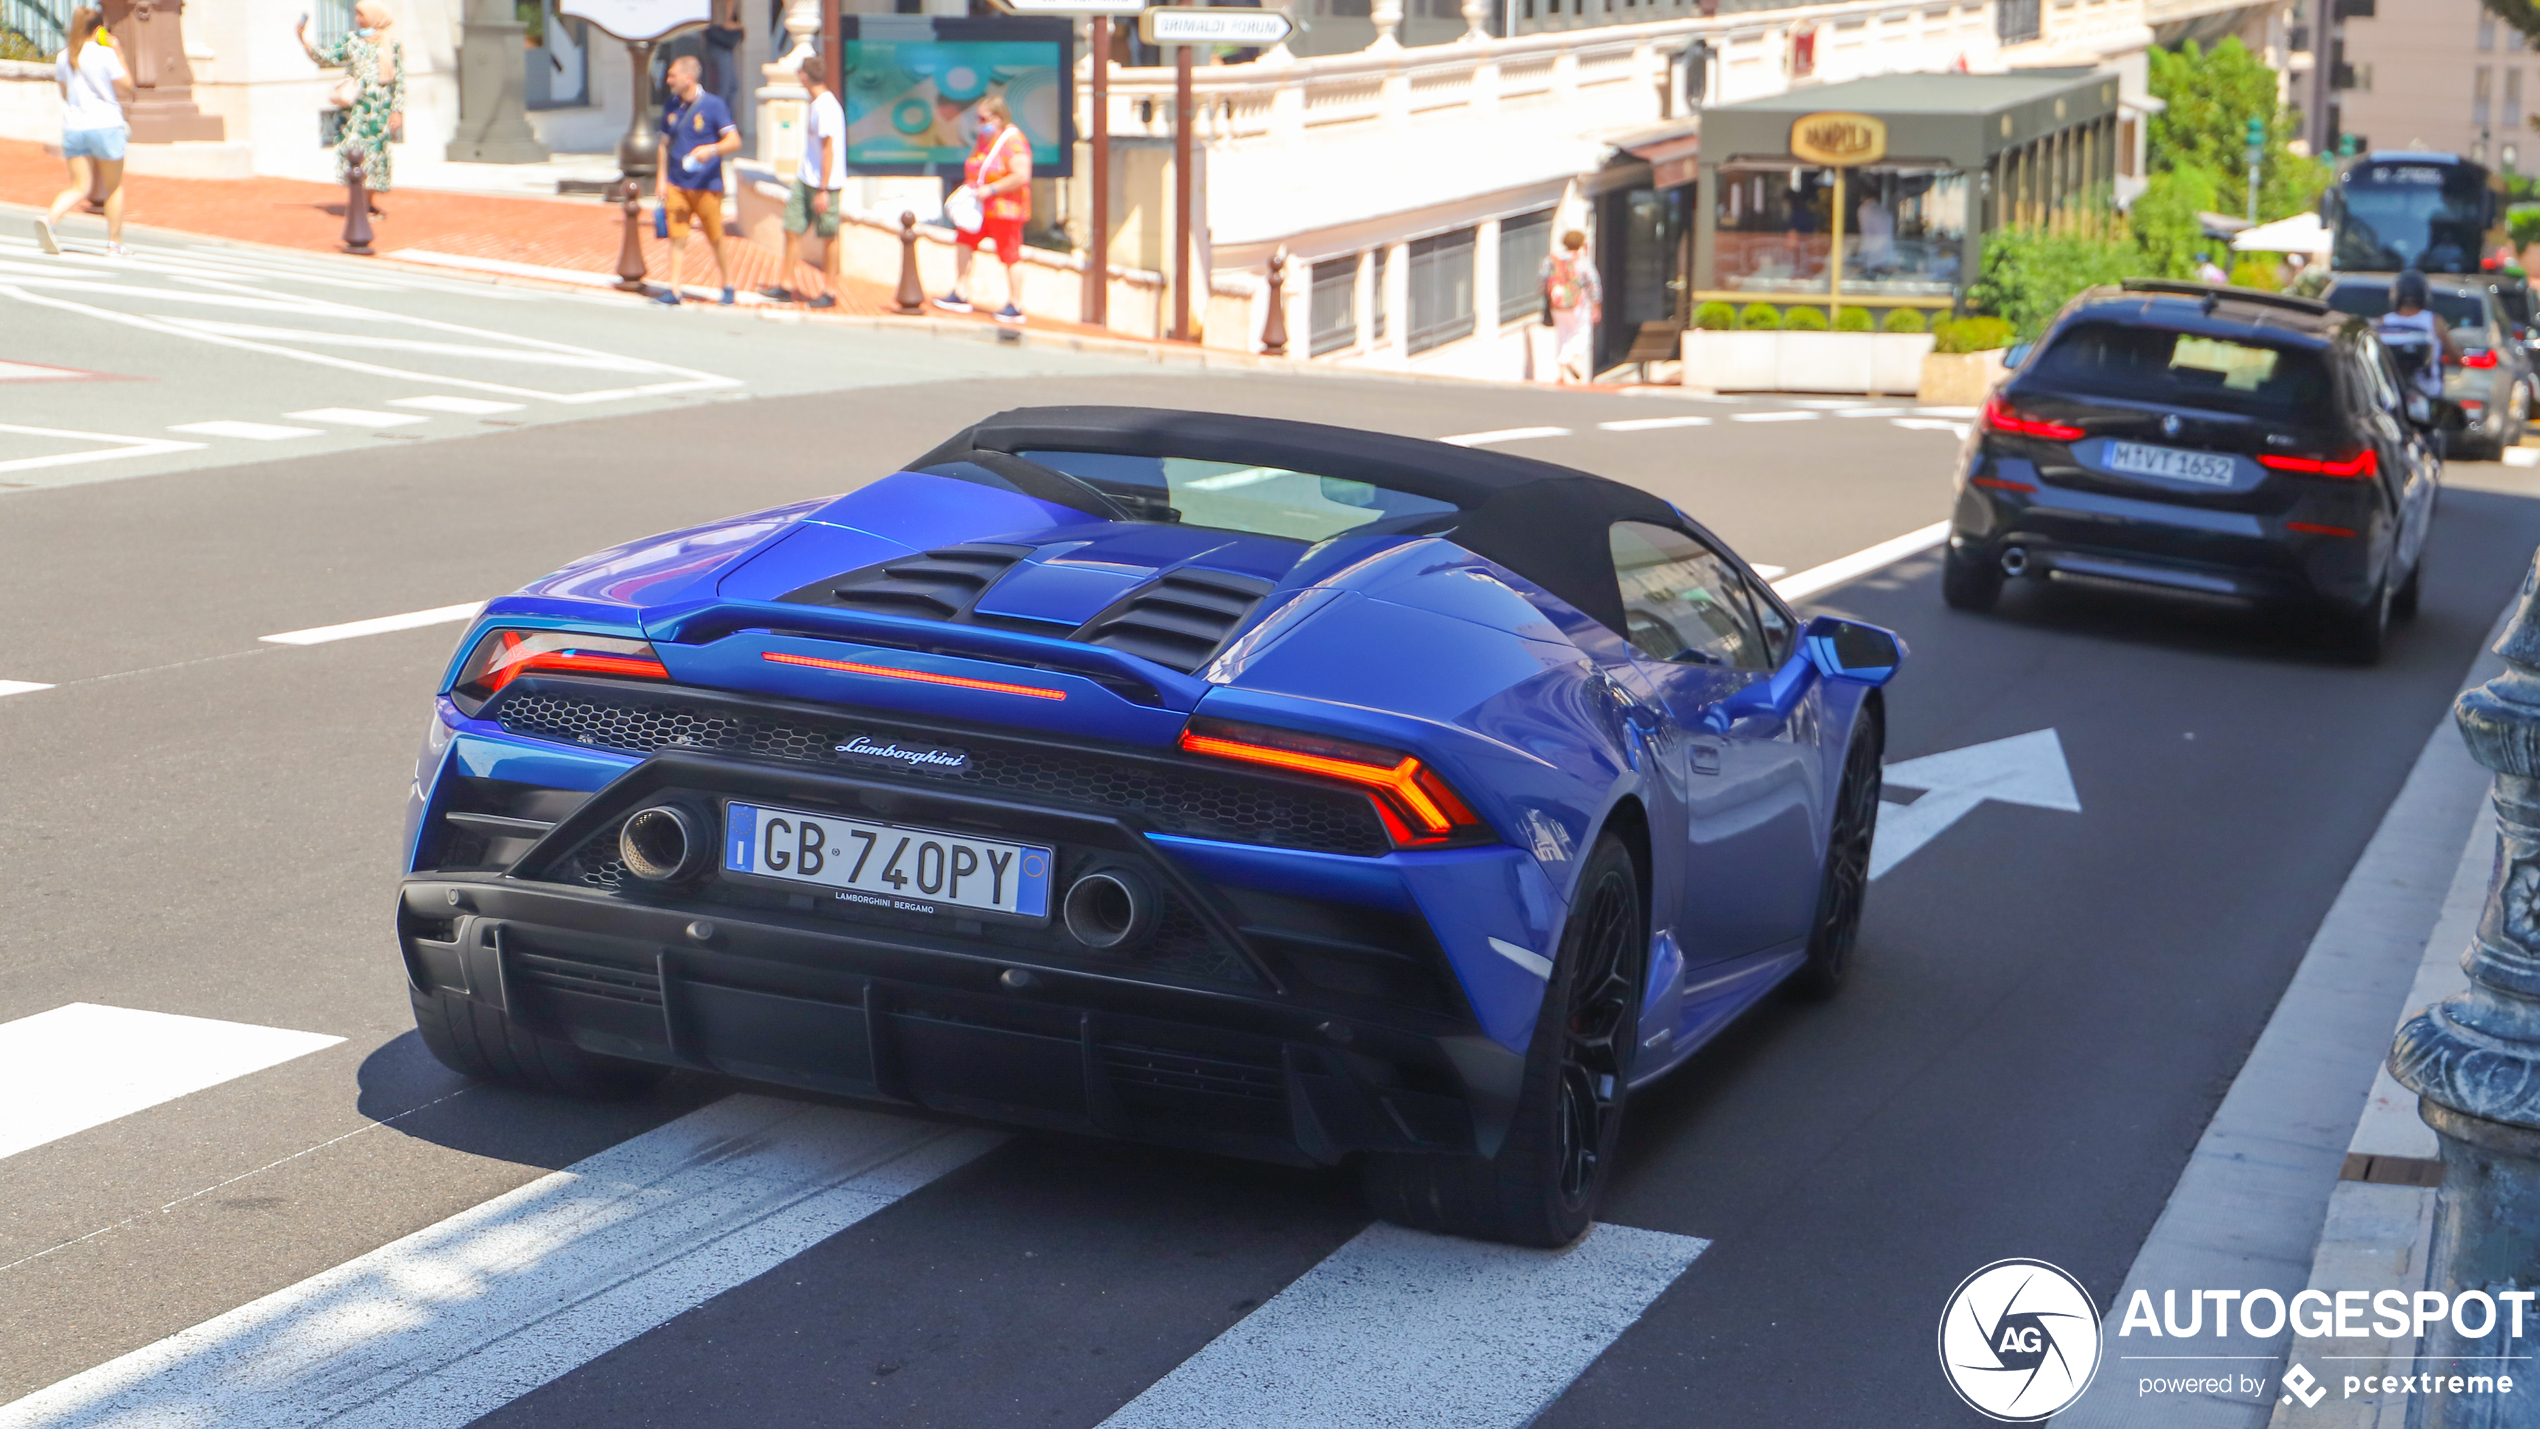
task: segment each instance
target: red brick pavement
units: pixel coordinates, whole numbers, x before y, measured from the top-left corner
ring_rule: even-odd
[[[377,197],[387,216],[374,219],[374,247],[383,255],[409,248],[615,276],[622,237],[622,208],[594,197],[503,197],[403,189]],[[198,179],[133,175],[126,178],[125,217],[130,224],[313,251],[339,252],[346,191],[339,186],[276,178]],[[43,207],[69,182],[63,162],[30,142],[0,140],[0,201]],[[774,285],[783,265],[780,254],[735,235],[726,240],[734,285],[746,290]],[[863,315],[889,314],[894,293],[886,286],[848,276],[842,283],[836,312]],[[682,273],[686,285],[711,286],[715,267],[701,237],[691,238]],[[668,281],[668,243],[653,237],[649,212],[640,229],[650,279]],[[803,294],[824,291],[825,279],[815,268],[798,263],[788,287]],[[1034,328],[1097,335],[1095,327],[1034,319]]]

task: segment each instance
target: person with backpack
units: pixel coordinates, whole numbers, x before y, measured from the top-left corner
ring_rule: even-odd
[[[1596,268],[1585,252],[1587,238],[1582,230],[1572,229],[1563,234],[1562,252],[1546,257],[1540,275],[1548,320],[1555,330],[1555,379],[1565,385],[1574,378],[1581,383],[1593,381],[1593,333],[1601,314],[1601,280]]]
[[[112,46],[99,9],[85,7],[74,10],[69,27],[70,41],[55,64],[55,77],[63,96],[63,153],[73,183],[54,198],[45,216],[35,222],[38,243],[47,254],[61,253],[54,229],[72,208],[91,195],[93,182],[103,187],[109,256],[124,257],[122,177],[129,130],[121,105],[133,99],[134,91],[129,75]]]

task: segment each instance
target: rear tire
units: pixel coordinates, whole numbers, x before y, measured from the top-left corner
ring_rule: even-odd
[[[2413,620],[2418,613],[2420,604],[2421,582],[2425,558],[2422,549],[2406,580],[2391,599],[2390,612],[2393,618],[2401,620]]]
[[[2334,618],[2334,634],[2337,646],[2350,663],[2368,667],[2378,663],[2384,651],[2390,616],[2395,603],[2393,594],[2386,578],[2364,610],[2356,612],[2340,612]]]
[[[1794,994],[1809,1000],[1830,1000],[1847,980],[1865,908],[1871,850],[1882,789],[1883,727],[1875,711],[1866,708],[1857,720],[1847,750],[1820,888],[1820,895],[1805,962],[1786,984]]]
[[[510,1016],[462,995],[440,990],[410,990],[418,1033],[431,1053],[448,1068],[472,1079],[539,1093],[591,1099],[618,1099],[646,1091],[667,1076],[668,1068],[654,1064],[604,1056],[529,1030]]]
[[[1954,609],[1976,612],[1990,611],[1999,599],[2005,578],[1997,567],[1969,559],[1953,546],[1945,552],[1942,590],[1945,603]]]
[[[1647,936],[1639,879],[1631,855],[1619,839],[1607,833],[1590,853],[1529,1048],[1515,1115],[1495,1157],[1374,1153],[1363,1166],[1364,1191],[1374,1212],[1396,1224],[1489,1241],[1540,1247],[1564,1246],[1588,1231],[1615,1154],[1635,1051]]]

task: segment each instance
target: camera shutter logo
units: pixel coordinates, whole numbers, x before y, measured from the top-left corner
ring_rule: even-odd
[[[1938,1346],[1944,1374],[1961,1398],[1980,1413],[2005,1423],[2040,1422],[2074,1403],[2089,1385],[2102,1352],[2099,1315],[2085,1288],[2065,1271],[2041,1260],[2007,1259],[1984,1266],[1962,1282],[1948,1300],[1939,1325]]]

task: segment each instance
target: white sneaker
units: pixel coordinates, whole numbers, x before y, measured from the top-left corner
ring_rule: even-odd
[[[39,245],[46,254],[58,256],[62,252],[49,219],[39,218],[34,222],[34,232]]]
[[[109,242],[107,249],[107,255],[111,258],[127,258],[131,256],[131,250],[125,245],[119,242]]]

